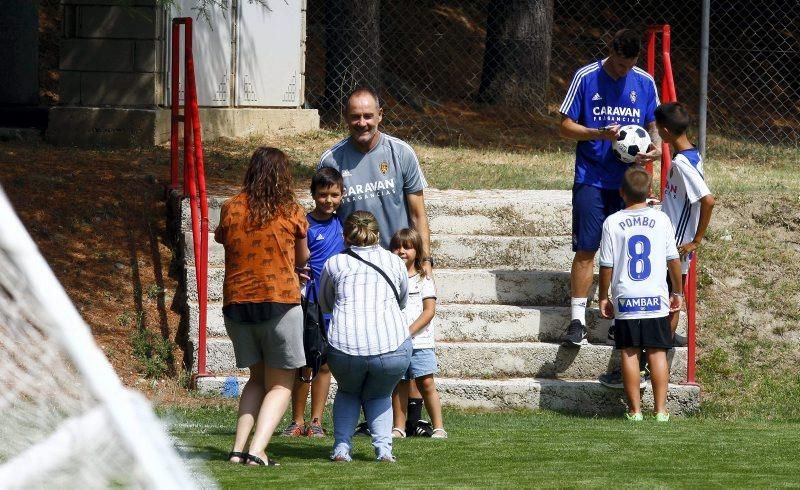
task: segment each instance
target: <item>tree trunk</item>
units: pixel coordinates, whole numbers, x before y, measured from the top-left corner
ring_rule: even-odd
[[[325,91],[323,108],[327,110],[337,110],[342,107],[349,92],[359,86],[367,86],[377,91],[380,78],[380,55],[379,0],[326,0],[326,35],[325,39],[326,55]]]
[[[486,42],[483,67],[478,97],[481,102],[503,105],[520,105],[538,110],[544,109],[547,93],[551,48],[553,13],[553,0],[492,0],[488,7]]]

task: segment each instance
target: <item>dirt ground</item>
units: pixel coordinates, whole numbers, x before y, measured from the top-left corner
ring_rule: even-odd
[[[133,354],[131,338],[139,324],[173,341],[181,318],[172,308],[171,302],[178,285],[177,277],[170,274],[171,249],[166,237],[164,189],[168,173],[167,158],[162,150],[103,152],[54,147],[46,144],[1,142],[0,147],[0,182],[23,222],[124,383],[145,391],[150,397],[165,402],[182,401],[190,404],[192,399],[180,385],[184,379],[176,360],[166,381],[145,380],[140,373],[141,367]],[[183,358],[179,348],[174,347],[175,359]]]

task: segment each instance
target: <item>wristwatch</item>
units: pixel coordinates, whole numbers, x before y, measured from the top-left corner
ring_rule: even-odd
[[[429,262],[431,266],[431,267],[435,267],[434,260],[432,257],[422,257],[421,260],[421,262]]]

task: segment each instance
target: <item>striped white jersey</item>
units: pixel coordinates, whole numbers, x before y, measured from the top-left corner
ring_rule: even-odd
[[[402,310],[406,304],[408,296],[408,274],[404,262],[400,258],[377,245],[366,247],[350,247],[356,254],[379,267],[392,281],[400,296],[400,305],[396,299],[390,285],[374,268],[345,254],[336,254],[327,260],[321,272],[319,302],[324,312],[333,311],[328,333],[329,342],[332,347],[347,354],[357,356],[370,356],[394,351],[409,337],[408,324]]]
[[[662,210],[670,219],[675,229],[675,240],[678,246],[691,242],[696,235],[699,218],[700,199],[712,193],[704,180],[702,159],[697,149],[693,148],[676,153],[672,161],[662,203]]]
[[[667,316],[669,312],[669,301],[667,283],[667,261],[679,257],[674,238],[674,231],[669,219],[663,212],[646,207],[637,209],[627,209],[614,213],[606,219],[603,225],[599,262],[601,267],[612,267],[611,294],[613,298],[616,319],[653,318]]]

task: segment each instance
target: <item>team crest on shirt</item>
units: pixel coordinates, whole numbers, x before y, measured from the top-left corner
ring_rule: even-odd
[[[388,171],[389,167],[388,163],[384,161],[380,163],[379,168],[380,172],[385,175]]]
[[[630,99],[632,103],[634,103],[636,102],[637,96],[636,92],[632,90],[630,93]]]

